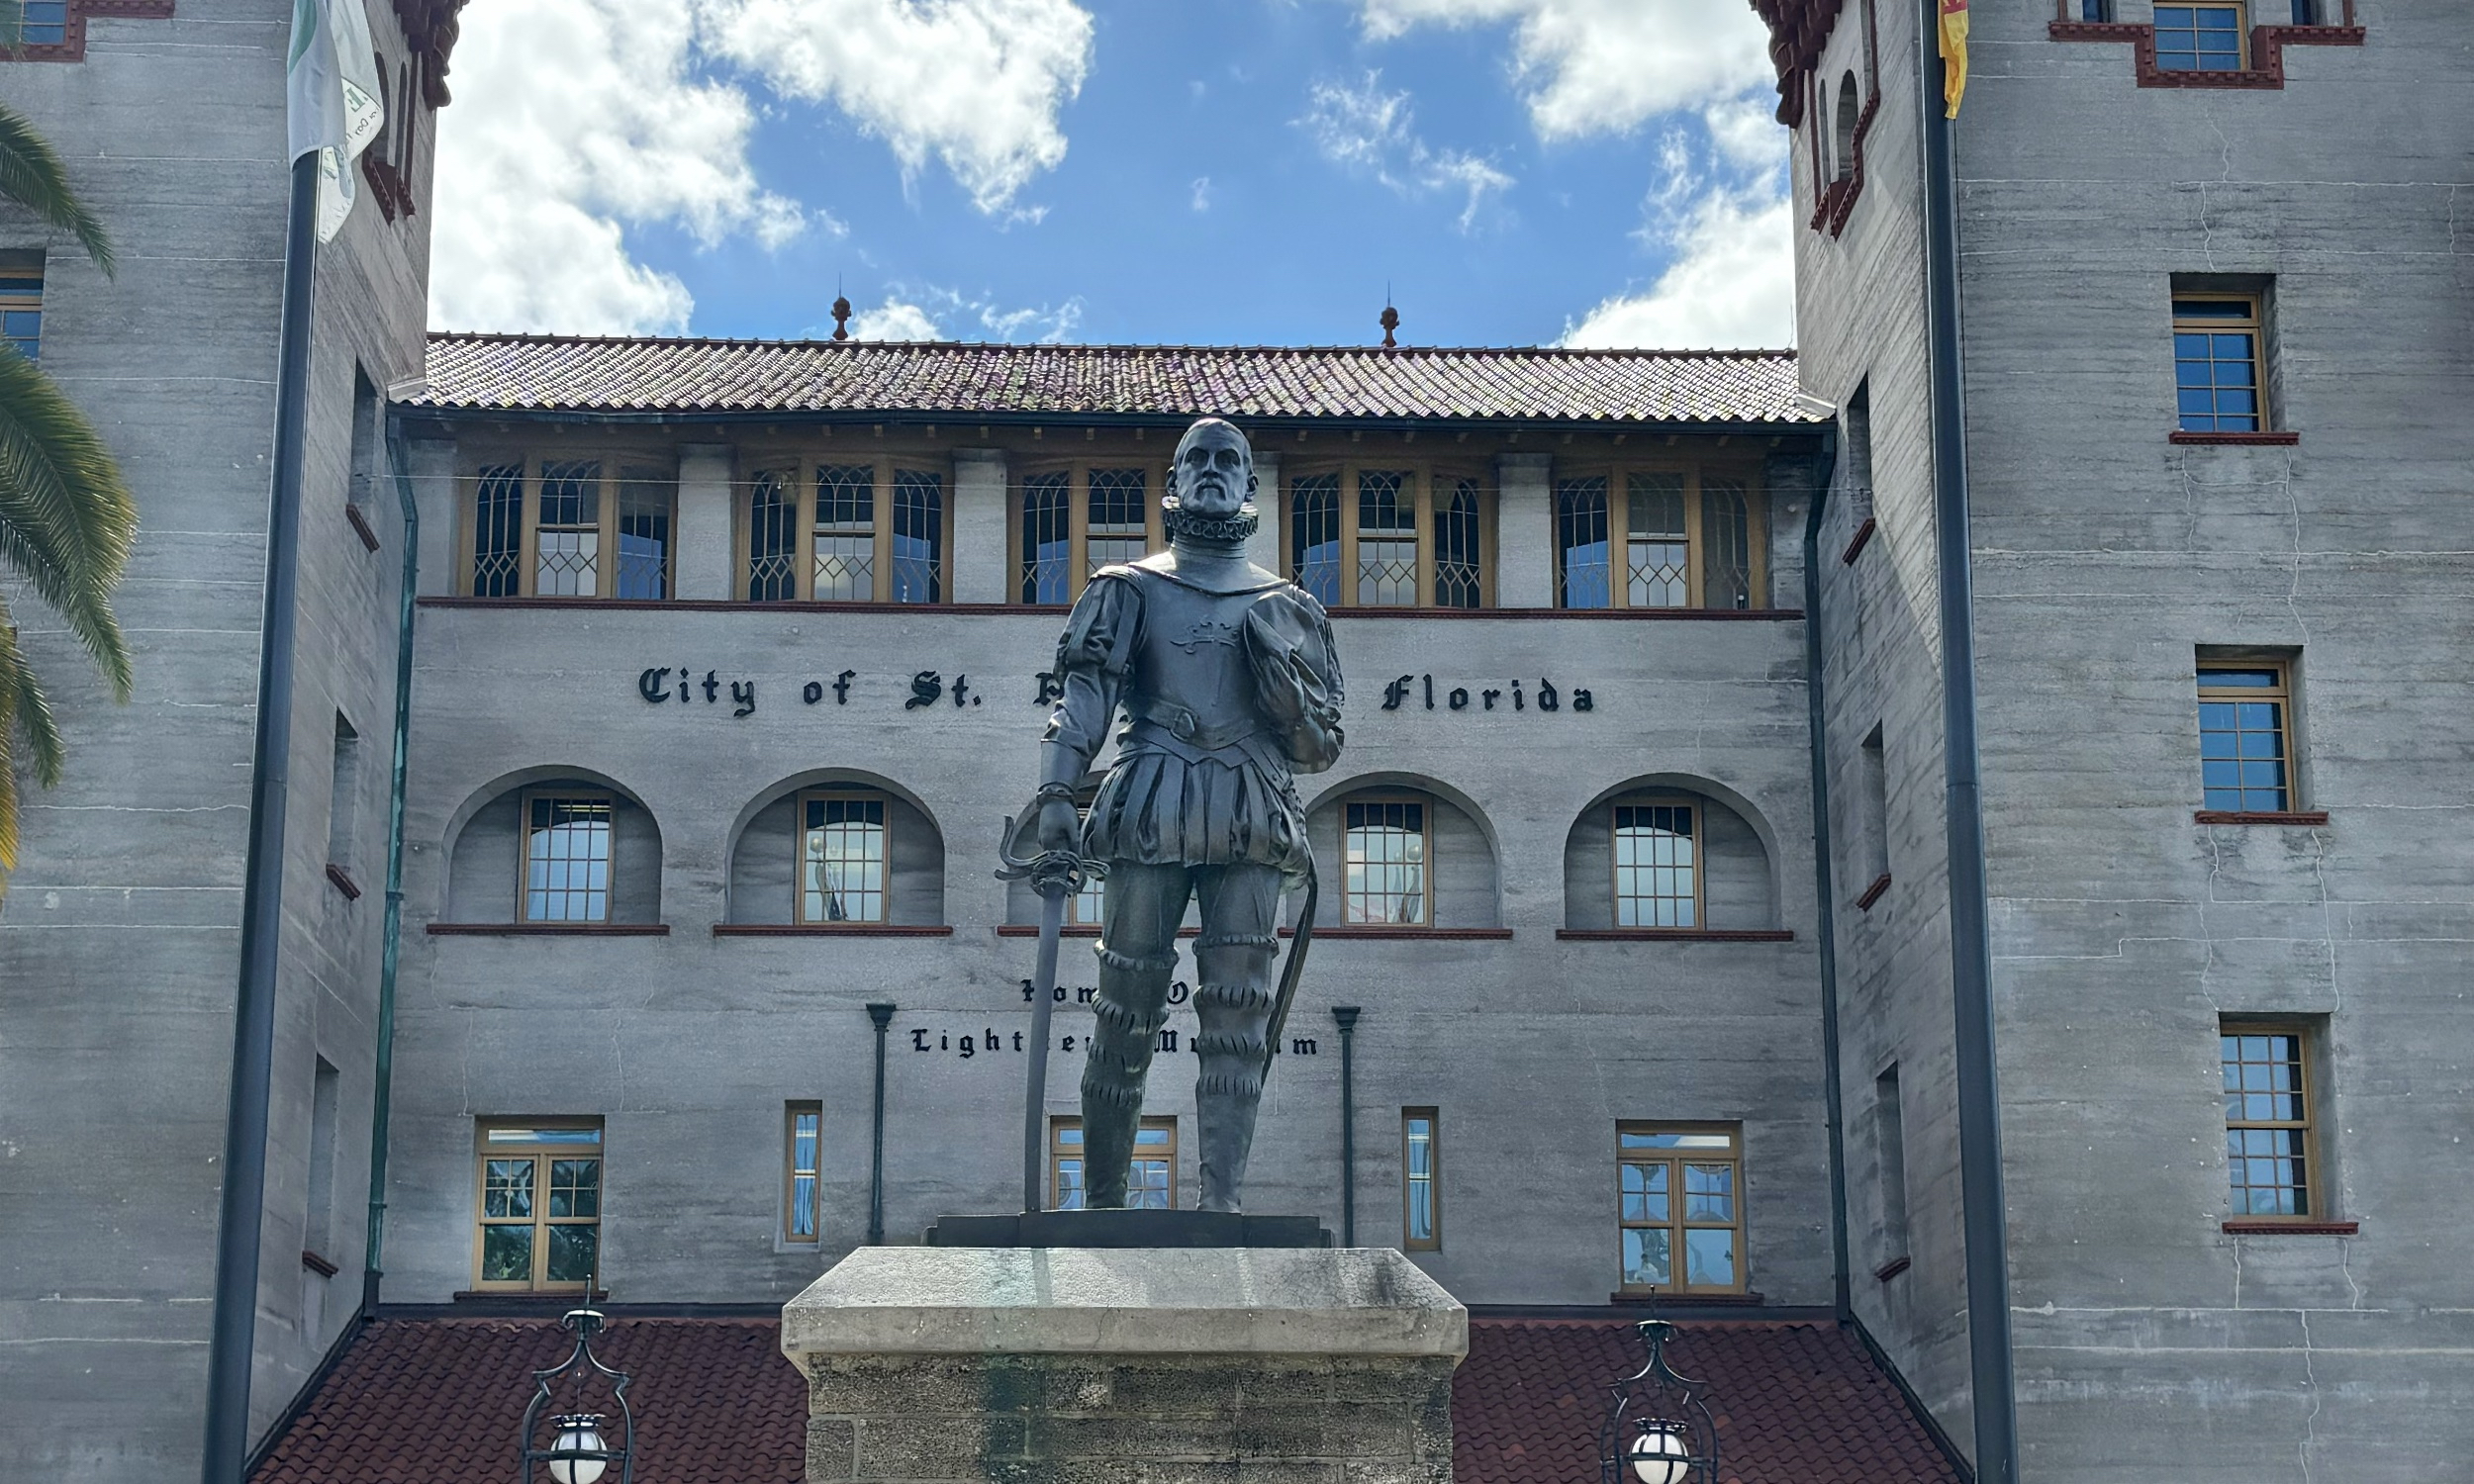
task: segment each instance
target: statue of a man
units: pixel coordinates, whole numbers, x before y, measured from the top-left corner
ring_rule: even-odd
[[[1165,1019],[1178,933],[1190,895],[1200,902],[1195,985],[1200,1210],[1236,1212],[1270,1052],[1279,901],[1284,883],[1310,878],[1313,863],[1292,774],[1329,769],[1342,747],[1342,679],[1325,610],[1307,592],[1247,560],[1244,546],[1257,525],[1251,446],[1231,423],[1209,417],[1193,423],[1178,444],[1163,505],[1169,551],[1095,573],[1070,615],[1055,667],[1065,690],[1044,735],[1037,832],[1043,850],[1071,848],[1077,836],[1076,790],[1121,706],[1119,751],[1081,827],[1081,854],[1106,864],[1098,996],[1082,1086],[1087,1205],[1123,1207],[1147,1071]]]

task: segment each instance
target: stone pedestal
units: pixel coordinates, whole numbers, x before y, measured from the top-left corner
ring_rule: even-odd
[[[784,1308],[782,1348],[809,1379],[808,1484],[1451,1484],[1450,1379],[1467,1348],[1467,1310],[1394,1250],[874,1248],[857,1251]]]

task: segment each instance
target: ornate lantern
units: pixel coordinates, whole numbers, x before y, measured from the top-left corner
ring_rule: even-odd
[[[1601,1484],[1719,1484],[1719,1449],[1714,1420],[1705,1401],[1707,1384],[1679,1375],[1666,1360],[1665,1348],[1678,1332],[1670,1322],[1652,1319],[1638,1325],[1649,1354],[1644,1368],[1612,1385],[1610,1408],[1600,1434]]]
[[[533,1372],[537,1390],[523,1418],[521,1484],[540,1484],[543,1465],[552,1484],[602,1484],[613,1462],[618,1466],[614,1484],[632,1484],[633,1417],[624,1393],[632,1377],[602,1362],[590,1352],[591,1339],[606,1328],[606,1317],[590,1307],[570,1311],[561,1320],[561,1328],[578,1336],[573,1352],[557,1366]],[[590,1373],[607,1379],[619,1422],[615,1443],[603,1428],[605,1414],[580,1412],[552,1415],[547,1430],[540,1427],[543,1411],[552,1401],[555,1381],[572,1372],[582,1377]],[[539,1443],[544,1432],[550,1435],[546,1447]]]

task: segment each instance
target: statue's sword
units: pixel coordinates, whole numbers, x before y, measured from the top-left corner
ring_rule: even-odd
[[[1273,1059],[1278,1055],[1282,1033],[1295,998],[1305,958],[1313,933],[1318,905],[1319,881],[1310,850],[1307,851],[1304,892],[1298,922],[1285,963],[1273,1012],[1268,1025],[1264,1072],[1268,1079]]]
[[[1057,970],[1066,902],[1089,881],[1104,879],[1105,867],[1069,850],[1048,850],[1024,857],[1016,851],[1020,835],[1036,831],[1038,808],[1036,800],[1020,817],[1006,817],[999,846],[999,880],[1028,880],[1043,904],[1033,979],[1032,1018],[1023,1114],[1023,1214],[1043,1209],[1044,1118],[1052,1008],[1057,986]]]

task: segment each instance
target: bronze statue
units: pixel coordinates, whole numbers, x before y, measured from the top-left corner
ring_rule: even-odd
[[[1190,896],[1199,900],[1201,929],[1195,942],[1200,1210],[1236,1213],[1265,1074],[1311,934],[1314,865],[1292,775],[1329,769],[1341,750],[1342,679],[1325,610],[1307,592],[1247,560],[1244,546],[1257,525],[1251,446],[1227,420],[1204,417],[1180,439],[1163,504],[1169,551],[1095,573],[1070,615],[1054,667],[1064,689],[1044,735],[1035,826],[1044,861],[1087,861],[1106,876],[1095,1021],[1082,1081],[1087,1206],[1123,1207],[1147,1072],[1166,1017],[1178,931]],[[1272,981],[1283,884],[1305,887],[1305,906],[1280,986]],[[1079,825],[1076,791],[1122,708],[1117,757]],[[1048,900],[1038,1007],[1048,1004],[1061,881],[1029,872]]]

